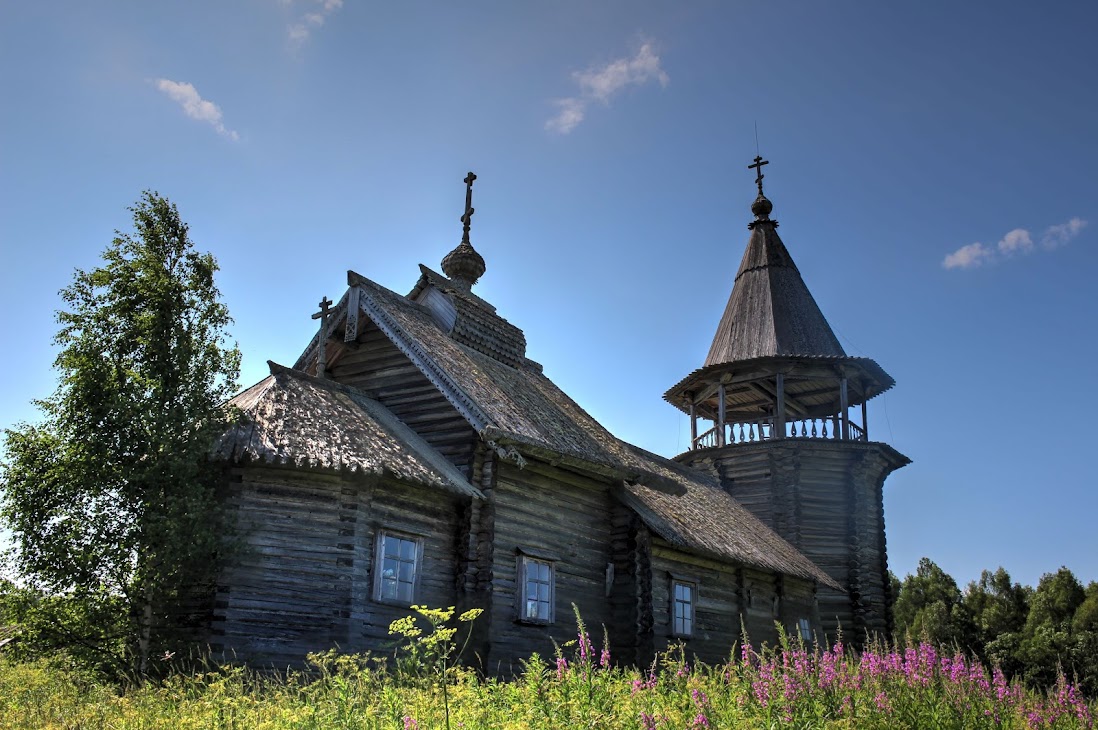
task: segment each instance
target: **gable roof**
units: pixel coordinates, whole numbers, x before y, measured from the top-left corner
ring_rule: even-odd
[[[825,573],[722,490],[715,479],[617,439],[544,375],[540,365],[524,358],[516,368],[452,338],[438,325],[429,308],[350,271],[348,278],[363,311],[422,372],[489,443],[556,460],[564,460],[596,472],[623,479],[627,484],[623,498],[655,533],[672,543],[695,551],[820,582],[839,588]]]
[[[729,298],[703,366],[709,366],[775,356],[809,356],[839,358],[847,356],[804,282],[790,255],[776,231],[776,221],[765,220],[755,222]]]
[[[236,463],[250,461],[275,464],[290,464],[379,475],[386,474],[407,481],[439,488],[465,496],[483,498],[482,494],[468,482],[460,471],[382,405],[353,388],[270,363],[271,375],[231,399],[227,405],[241,410],[241,418],[218,440],[213,457]]]

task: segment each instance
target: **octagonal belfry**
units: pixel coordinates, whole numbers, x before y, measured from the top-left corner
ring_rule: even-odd
[[[883,483],[888,474],[911,461],[889,445],[868,439],[867,401],[894,386],[894,380],[872,359],[847,356],[812,296],[777,231],[778,222],[769,217],[774,205],[763,195],[761,169],[767,162],[756,156],[758,195],[751,207],[756,219],[748,225],[751,235],[705,364],[667,391],[664,398],[690,416],[691,448],[675,460],[714,474],[729,493],[841,584],[846,592],[821,587],[817,595],[821,625],[832,639],[839,626],[848,638],[859,643],[869,633],[887,634],[892,629],[883,506]]]

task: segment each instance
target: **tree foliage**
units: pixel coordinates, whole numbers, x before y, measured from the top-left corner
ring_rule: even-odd
[[[896,638],[927,639],[968,651],[997,666],[1008,676],[1023,679],[1033,687],[1048,688],[1054,684],[1060,671],[1077,679],[1082,689],[1091,697],[1098,697],[1098,583],[1092,583],[1085,589],[1066,566],[1042,576],[1036,590],[1013,582],[1002,566],[993,572],[983,571],[979,580],[970,583],[962,596],[951,577],[929,559],[922,558],[916,573],[893,585]]]
[[[41,645],[63,647],[120,668],[145,662],[157,627],[207,582],[222,547],[216,500],[217,469],[206,460],[212,440],[226,425],[222,404],[236,387],[240,353],[227,343],[226,330],[231,320],[213,279],[218,265],[210,254],[196,252],[175,204],[147,190],[132,209],[134,233],[117,233],[97,269],[76,271],[72,283],[60,292],[65,308],[57,313],[58,387],[52,396],[36,402],[43,417],[36,425],[23,424],[5,432],[6,455],[0,467],[1,514],[14,536],[13,565],[25,589],[22,617],[55,618],[29,630]]]

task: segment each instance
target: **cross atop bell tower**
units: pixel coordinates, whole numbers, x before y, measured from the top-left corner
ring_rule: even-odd
[[[765,176],[762,172],[762,166],[769,164],[769,161],[763,160],[761,156],[756,156],[754,159],[754,164],[748,166],[748,169],[756,169],[757,173],[756,181],[759,196],[763,196],[763,180]]]

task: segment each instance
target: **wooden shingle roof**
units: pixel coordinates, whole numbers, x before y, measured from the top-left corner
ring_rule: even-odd
[[[775,221],[758,221],[753,227],[748,245],[735,278],[733,288],[704,364],[708,366],[776,356],[807,356],[841,358],[847,356],[804,282],[789,253],[778,235]]]
[[[623,498],[656,534],[683,548],[836,586],[826,574],[723,491],[713,478],[618,440],[544,375],[540,366],[527,359],[513,366],[453,338],[442,329],[427,307],[350,271],[349,284],[359,289],[357,297],[363,311],[455,406],[487,442],[549,459],[561,460],[624,480]]]
[[[294,464],[311,468],[348,471],[354,473],[384,475],[473,497],[482,497],[460,471],[382,405],[353,388],[271,363],[271,375],[231,399],[227,405],[240,410],[240,418],[215,444],[214,457],[234,463]]]

